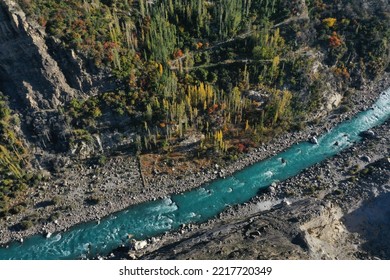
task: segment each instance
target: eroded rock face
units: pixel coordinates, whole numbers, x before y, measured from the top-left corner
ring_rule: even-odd
[[[304,237],[312,259],[347,259],[353,255],[353,249],[347,250],[347,244],[351,244],[347,240],[349,236],[341,220],[343,213],[340,207],[335,207],[330,204],[322,208],[318,216],[310,220],[301,226],[300,228],[303,232]]]
[[[58,110],[74,97],[81,98],[95,94],[100,91],[112,90],[115,86],[113,81],[102,71],[85,66],[86,60],[79,58],[75,52],[61,48],[56,40],[46,35],[45,31],[38,24],[27,19],[25,14],[14,1],[7,0],[0,3],[0,89],[9,99],[11,108],[19,113],[21,118],[24,138],[29,140],[32,144],[46,150],[65,151],[67,147],[66,140],[67,130],[65,122]]]
[[[11,101],[11,105],[17,107],[17,103],[12,101],[21,101],[30,108],[34,110],[54,109],[65,101],[76,95],[76,90],[72,88],[68,85],[64,76],[56,61],[49,55],[47,47],[44,40],[45,33],[42,29],[27,22],[25,15],[13,2],[9,1],[0,7],[0,85],[4,93],[10,97]]]

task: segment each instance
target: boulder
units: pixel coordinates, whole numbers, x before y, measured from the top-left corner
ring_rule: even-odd
[[[364,138],[375,138],[376,136],[375,132],[371,130],[366,130],[368,131],[364,131],[360,133],[360,136]]]
[[[365,162],[371,162],[371,158],[369,156],[365,155],[364,155],[360,157],[361,160]]]
[[[318,138],[317,140],[316,136],[313,136],[309,138],[309,142],[313,144],[318,144]]]
[[[148,244],[147,241],[143,240],[141,241],[135,241],[134,244],[134,249],[137,251],[144,249]]]

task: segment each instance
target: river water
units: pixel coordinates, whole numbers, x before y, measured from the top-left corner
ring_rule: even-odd
[[[128,235],[131,234],[137,240],[145,239],[177,228],[182,224],[202,222],[214,217],[228,206],[246,202],[257,194],[260,189],[265,188],[275,182],[282,181],[323,160],[337,154],[354,143],[361,140],[360,133],[385,122],[390,116],[390,89],[382,93],[372,109],[360,113],[351,120],[343,122],[329,132],[318,138],[318,146],[307,142],[300,143],[273,157],[255,164],[226,178],[215,181],[201,188],[165,199],[133,206],[123,211],[111,215],[101,220],[100,224],[93,222],[86,223],[73,227],[66,232],[56,233],[49,238],[41,236],[34,236],[26,239],[23,244],[15,242],[7,248],[0,248],[0,259],[75,259],[95,254],[106,254],[128,241]],[[286,160],[283,164],[282,159]]]

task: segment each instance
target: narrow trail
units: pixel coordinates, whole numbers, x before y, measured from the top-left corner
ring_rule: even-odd
[[[230,59],[222,61],[216,63],[201,65],[189,67],[182,67],[178,66],[170,67],[171,70],[187,70],[185,71],[203,68],[209,68],[216,67],[222,65],[226,65],[238,63],[248,64],[259,63],[271,63],[274,61],[271,59],[258,60],[245,58],[243,59]],[[280,59],[280,61],[284,61],[287,59]]]
[[[308,8],[305,0],[301,0],[301,13],[296,16],[291,17],[279,23],[274,25],[272,28],[274,29],[279,27],[290,23],[295,21],[304,20],[308,20],[310,19],[309,16]]]
[[[246,32],[236,36],[237,37],[230,38],[226,40],[218,42],[212,46],[204,49],[202,49],[195,51],[189,52],[178,58],[172,60],[167,63],[170,65],[170,70],[189,69],[201,68],[208,67],[213,67],[211,66],[204,66],[186,67],[182,68],[183,61],[184,59],[197,53],[201,53],[211,51],[214,49],[219,47],[228,43],[235,42],[233,41],[244,39],[252,35],[256,31],[253,30]]]

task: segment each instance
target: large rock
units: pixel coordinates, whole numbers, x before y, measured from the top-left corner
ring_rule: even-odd
[[[368,131],[364,131],[360,133],[360,136],[364,138],[375,138],[376,136],[375,132],[371,130],[366,130]]]
[[[143,240],[141,241],[135,241],[134,244],[134,249],[137,251],[144,249],[148,244],[147,241]]]

